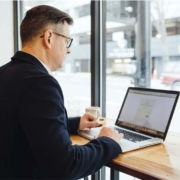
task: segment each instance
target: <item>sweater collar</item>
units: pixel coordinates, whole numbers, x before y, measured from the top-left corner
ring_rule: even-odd
[[[48,67],[46,66],[48,65],[46,65],[39,59],[33,55],[29,53],[27,53],[31,55],[38,60],[39,60],[39,61],[44,67],[51,76],[52,74],[52,73]]]
[[[19,52],[16,52],[14,56],[10,59],[12,59],[12,61],[16,59],[20,59],[21,60],[29,63],[34,65],[39,69],[44,72],[48,73],[51,71],[45,66],[47,65],[45,65],[39,60],[34,56],[28,53],[26,53],[22,51],[17,51]]]

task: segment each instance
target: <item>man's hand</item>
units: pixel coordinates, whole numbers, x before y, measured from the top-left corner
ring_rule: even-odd
[[[87,112],[88,113],[86,113],[81,117],[79,125],[79,130],[82,130],[86,128],[92,128],[98,126],[99,124],[97,120],[97,118],[96,118],[91,114]]]
[[[99,137],[105,136],[110,138],[114,140],[115,140],[118,144],[123,136],[123,134],[122,133],[118,133],[118,131],[113,129],[110,127],[103,127],[101,131],[98,136]]]

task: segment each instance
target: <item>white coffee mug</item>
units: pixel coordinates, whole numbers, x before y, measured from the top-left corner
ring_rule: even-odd
[[[87,107],[85,110],[85,111],[90,113],[97,118],[99,118],[99,117],[101,113],[100,112],[100,108],[95,106],[90,106],[92,107]]]

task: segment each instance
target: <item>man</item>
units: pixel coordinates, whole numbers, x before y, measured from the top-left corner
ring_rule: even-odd
[[[87,113],[80,117],[68,119],[64,105],[63,94],[60,86],[56,80],[49,73],[62,67],[66,54],[70,53],[70,46],[72,42],[69,33],[69,27],[73,22],[72,18],[65,13],[55,8],[48,6],[37,6],[28,11],[21,25],[21,29],[22,51],[17,52],[12,58],[10,62],[0,68],[0,143],[1,147],[0,156],[0,178],[5,179],[57,179],[78,179],[94,173],[114,157],[121,153],[121,149],[118,143],[123,136],[116,131],[107,127],[103,128],[98,137],[87,144],[83,146],[73,145],[70,139],[70,133],[77,133],[78,129],[90,128],[99,125],[95,118],[90,114]]]

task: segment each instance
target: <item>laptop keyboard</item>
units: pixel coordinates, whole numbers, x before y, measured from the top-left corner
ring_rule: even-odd
[[[138,142],[150,139],[151,138],[147,137],[137,134],[121,129],[117,128],[114,127],[114,129],[118,131],[119,133],[123,133],[124,135],[124,137],[123,138],[133,142]]]

